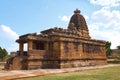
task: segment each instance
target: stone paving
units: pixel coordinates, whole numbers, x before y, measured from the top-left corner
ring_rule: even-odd
[[[58,69],[44,69],[30,70],[18,70],[6,71],[2,70],[4,71],[0,71],[0,80],[18,80],[22,78],[32,77],[39,76],[47,75],[52,74],[64,73],[71,72],[79,71],[91,69],[103,68],[108,67],[116,66],[120,66],[120,64],[107,64],[109,65],[96,66],[82,67],[76,68],[72,68]]]

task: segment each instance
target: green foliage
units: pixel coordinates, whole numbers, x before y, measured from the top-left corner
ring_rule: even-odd
[[[6,51],[7,50],[3,48],[3,50],[0,46],[0,57],[1,61],[7,54],[8,56],[8,52]]]
[[[111,42],[107,41],[105,45],[106,51],[106,55],[109,56],[111,55],[112,51],[110,47],[111,47]]]
[[[120,50],[120,45],[116,47],[118,48],[116,49]]]

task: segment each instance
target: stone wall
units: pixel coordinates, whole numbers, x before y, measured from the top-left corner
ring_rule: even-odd
[[[86,59],[82,59],[78,60],[65,60],[61,61],[60,68],[68,68],[81,67],[90,66],[103,65],[107,64],[106,60],[102,59],[104,60],[100,59],[101,60],[97,59],[99,60],[92,60],[88,59],[90,60]]]
[[[108,63],[106,62],[106,58],[105,51],[104,42],[102,43],[98,41],[94,42],[91,40],[90,39],[87,41],[83,40],[85,41],[79,41],[79,39],[76,40],[76,38],[66,38],[64,39],[62,38],[63,41],[60,42],[60,53],[61,51],[60,60],[61,58],[60,68],[75,67],[87,66],[96,65],[102,65]]]

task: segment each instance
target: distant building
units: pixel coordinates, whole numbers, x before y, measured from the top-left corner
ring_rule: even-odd
[[[10,52],[10,56],[11,55],[15,56],[17,52]]]
[[[15,57],[12,59],[7,61],[9,62],[6,65],[8,70],[9,69],[29,69],[48,68],[68,68],[75,67],[88,66],[103,65],[107,63],[106,59],[105,50],[105,41],[93,39],[91,39],[87,25],[84,17],[80,14],[80,10],[76,9],[74,12],[73,16],[71,18],[67,29],[59,28],[55,27],[47,30],[41,31],[41,34],[31,33],[20,36],[18,40],[15,41],[19,43],[19,51]],[[27,52],[24,52],[24,44],[26,43],[28,44],[28,48]]]
[[[114,57],[114,58],[120,55],[120,50],[118,49],[112,49],[112,55],[111,53],[110,57]]]

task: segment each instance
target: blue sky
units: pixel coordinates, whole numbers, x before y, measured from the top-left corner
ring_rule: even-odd
[[[38,33],[43,30],[53,27],[58,27],[67,28],[69,21],[70,17],[73,15],[73,11],[77,8],[81,10],[81,13],[85,18],[86,19],[89,30],[90,36],[95,39],[105,40],[113,42],[111,48],[116,48],[116,46],[120,45],[120,4],[120,0],[0,0],[0,41],[0,45],[2,48],[6,48],[8,51],[9,52],[18,50],[18,44],[14,41],[21,35],[28,33],[32,33],[36,32]]]

